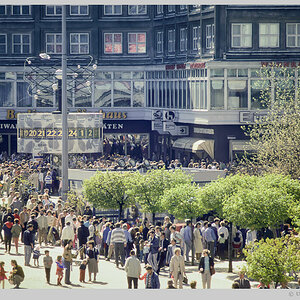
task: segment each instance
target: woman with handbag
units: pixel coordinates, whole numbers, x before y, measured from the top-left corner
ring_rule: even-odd
[[[174,286],[176,289],[179,281],[179,289],[183,289],[183,280],[185,273],[185,269],[184,258],[181,254],[181,250],[180,248],[176,248],[170,262],[170,274],[172,278],[173,276]]]
[[[87,262],[89,274],[89,281],[93,281],[91,280],[92,272],[94,275],[94,283],[96,280],[96,275],[98,272],[99,253],[98,249],[95,246],[94,248],[94,243],[90,241],[88,244],[88,248],[86,252],[87,259],[88,263]]]
[[[214,273],[215,275],[214,263],[213,259],[209,256],[210,252],[208,249],[204,249],[202,253],[202,256],[200,260],[199,267],[199,273],[201,273],[202,277],[202,281],[203,289],[210,289],[211,285],[211,277]]]

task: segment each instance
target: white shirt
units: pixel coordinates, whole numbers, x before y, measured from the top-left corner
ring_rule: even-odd
[[[74,238],[74,230],[72,226],[69,226],[67,225],[63,228],[61,238],[63,240],[73,240]]]
[[[221,226],[218,230],[218,234],[220,237],[220,233],[224,233],[224,238],[227,239],[228,239],[229,235],[228,229],[224,226]]]

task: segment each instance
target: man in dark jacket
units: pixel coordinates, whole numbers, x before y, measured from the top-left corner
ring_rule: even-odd
[[[85,210],[84,211],[83,215],[90,216],[92,217],[93,216],[93,212],[90,208],[90,206],[86,206]]]
[[[160,286],[159,277],[153,270],[151,265],[146,265],[147,275],[146,274],[145,288],[148,289],[160,289]]]
[[[238,282],[239,284],[239,288],[242,289],[249,289],[251,288],[250,281],[246,278],[245,277],[245,273],[244,271],[240,271],[239,274],[239,278],[234,280],[234,282]]]
[[[160,269],[164,267],[165,267],[166,263],[167,251],[168,251],[169,241],[165,236],[165,233],[163,232],[160,237],[159,244],[159,258],[157,274],[159,275]]]
[[[85,251],[84,250],[86,249],[84,249],[86,245],[88,236],[89,236],[89,229],[84,225],[84,221],[81,221],[80,223],[80,227],[78,229],[78,234],[79,248],[83,247],[82,248],[80,252],[80,258],[83,259],[83,255]]]
[[[30,262],[31,254],[34,248],[34,236],[33,232],[34,228],[33,224],[28,224],[27,227],[27,231],[26,229],[23,236],[24,244],[25,263],[25,266],[29,266],[30,264]]]
[[[154,230],[150,230],[149,232],[150,238],[149,237],[150,246],[148,258],[148,262],[152,267],[155,273],[157,271],[158,267],[158,255],[159,243],[159,239],[155,236],[155,232]]]

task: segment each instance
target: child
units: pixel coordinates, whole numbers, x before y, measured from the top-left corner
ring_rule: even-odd
[[[6,275],[4,274],[8,272],[4,270],[4,266],[5,264],[2,260],[0,263],[0,283],[2,280],[2,289],[4,289],[5,281],[5,279],[7,279]]]
[[[62,286],[61,281],[63,277],[63,272],[64,266],[62,260],[62,256],[57,256],[57,262],[56,260],[57,268],[56,275],[58,275],[57,281],[57,285],[58,285]]]
[[[53,259],[52,258],[49,254],[50,253],[49,250],[45,250],[45,257],[43,259],[44,266],[45,270],[47,283],[50,284],[50,275],[51,267],[53,263]]]
[[[40,253],[40,246],[38,245],[36,245],[33,251],[33,255],[34,265],[35,266],[39,267],[39,258],[41,254]]]
[[[86,283],[85,282],[85,274],[87,263],[87,259],[84,259],[81,264],[80,267],[80,282]]]

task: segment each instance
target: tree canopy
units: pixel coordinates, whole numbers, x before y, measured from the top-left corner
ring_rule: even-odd
[[[238,170],[250,174],[274,173],[288,175],[295,179],[300,178],[300,96],[300,85],[295,85],[295,73],[299,70],[285,68],[277,64],[260,69],[259,80],[255,81],[259,86],[260,92],[260,96],[252,100],[260,105],[259,109],[263,110],[266,113],[264,117],[256,119],[254,124],[244,128],[246,133],[250,138],[250,144],[258,151],[250,158],[244,158],[240,163]]]

